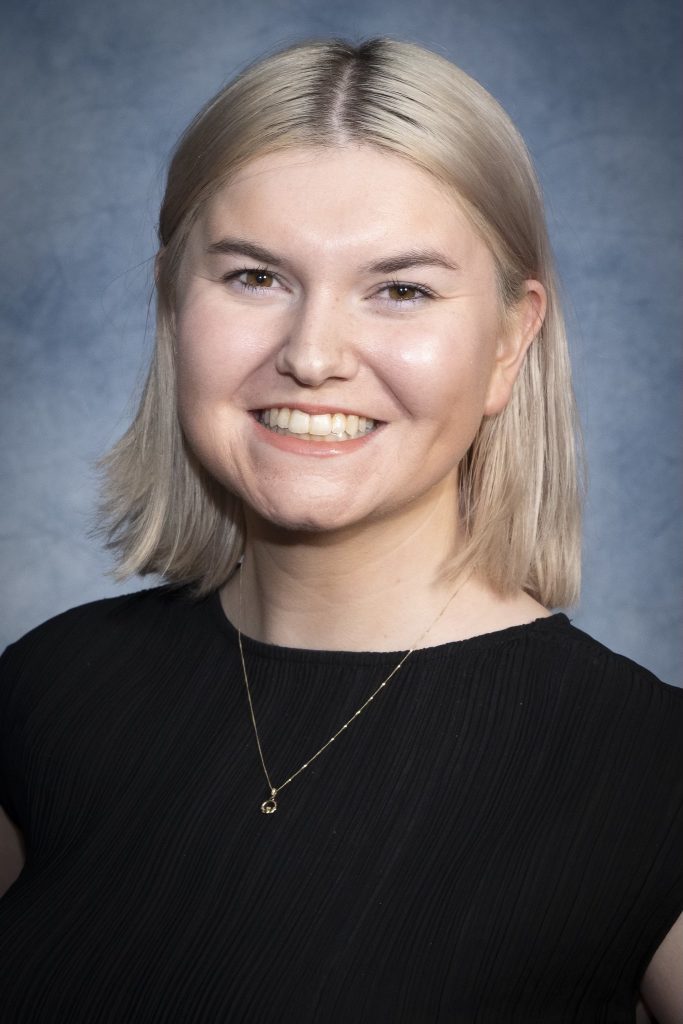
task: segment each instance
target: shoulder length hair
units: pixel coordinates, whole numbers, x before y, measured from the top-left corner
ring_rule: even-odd
[[[243,164],[259,155],[292,147],[365,143],[403,156],[450,187],[495,258],[503,315],[521,298],[525,279],[536,278],[546,287],[548,303],[545,321],[526,355],[509,403],[499,414],[485,417],[459,469],[459,501],[466,542],[452,567],[453,576],[475,568],[502,595],[522,588],[546,606],[569,606],[577,601],[580,581],[580,436],[574,403],[565,332],[539,186],[525,144],[503,109],[484,88],[447,60],[416,45],[380,38],[355,46],[340,40],[304,42],[254,63],[210,100],[182,135],[171,160],[158,228],[156,344],[151,366],[135,420],[104,460],[104,495],[100,523],[108,546],[118,554],[118,578],[155,572],[174,584],[191,584],[199,596],[224,584],[243,552],[244,532],[241,502],[218,485],[190,452],[177,417],[174,351],[174,291],[188,235],[204,204]]]

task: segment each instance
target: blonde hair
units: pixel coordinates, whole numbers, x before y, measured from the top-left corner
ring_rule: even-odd
[[[218,485],[190,452],[177,416],[174,356],[174,291],[187,237],[203,205],[246,162],[261,154],[293,147],[362,143],[400,154],[453,189],[496,260],[503,310],[511,310],[522,295],[526,278],[541,280],[549,298],[545,321],[527,353],[508,405],[497,415],[485,417],[460,467],[460,509],[467,542],[452,568],[454,574],[474,568],[502,595],[521,588],[547,606],[567,606],[577,601],[580,581],[580,443],[564,328],[539,187],[524,142],[499,104],[475,81],[445,59],[416,45],[376,38],[357,46],[338,40],[301,43],[253,64],[208,102],[181,137],[170,164],[159,224],[156,348],[140,405],[131,427],[103,461],[105,481],[102,523],[108,546],[119,554],[118,577],[156,572],[172,583],[193,585],[200,596],[226,581],[243,551],[244,532],[241,502]]]

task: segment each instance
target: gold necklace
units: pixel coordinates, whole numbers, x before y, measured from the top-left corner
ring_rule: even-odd
[[[397,673],[441,618],[469,576],[454,590],[438,614],[389,674],[345,723],[303,764],[279,786],[274,786],[267,769],[257,726],[248,679],[244,655],[241,630],[243,606],[242,601],[242,585],[243,563],[240,567],[239,588],[239,622],[237,630],[240,656],[252,724],[260,758],[270,795],[261,805],[261,811],[265,814],[273,814],[277,809],[277,795],[317,759],[361,714]]]

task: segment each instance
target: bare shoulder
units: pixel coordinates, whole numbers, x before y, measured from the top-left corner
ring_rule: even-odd
[[[468,606],[461,615],[461,622],[471,635],[489,633],[527,624],[542,618],[548,618],[554,613],[521,589],[507,596],[500,596],[484,582],[477,580],[472,582],[467,594]],[[466,618],[472,619],[469,623],[463,622]]]
[[[25,854],[23,838],[20,831],[0,806],[0,897],[11,886],[21,872],[25,862]]]
[[[641,983],[641,991],[645,1006],[659,1024],[679,1024],[683,1019],[683,914],[681,914],[658,948],[646,970]],[[647,1021],[648,1017],[642,1017],[643,1022]]]
[[[549,617],[554,613],[524,591],[520,591],[508,601],[501,603],[501,613],[510,620],[508,624],[512,626],[517,625],[523,625],[541,618]]]
[[[641,999],[638,1002],[636,1007],[635,1024],[657,1024]]]

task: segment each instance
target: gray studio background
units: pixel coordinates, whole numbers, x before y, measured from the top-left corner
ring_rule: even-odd
[[[200,0],[125,0],[121,2],[4,2],[0,65],[3,85],[0,199],[4,242],[0,248],[2,417],[0,533],[2,603],[0,646],[70,605],[141,585],[115,586],[107,576],[111,560],[87,534],[96,495],[92,463],[126,427],[152,339],[148,313],[155,221],[167,155],[180,131],[206,98],[249,59],[306,36],[387,34],[432,46],[475,76],[504,103],[529,143],[546,192],[551,232],[565,286],[577,390],[588,449],[590,474],[582,604],[570,614],[577,625],[676,684],[681,684],[680,387],[679,109],[679,21],[677,0],[563,0],[388,0],[327,5],[318,0],[268,0],[255,4]]]

